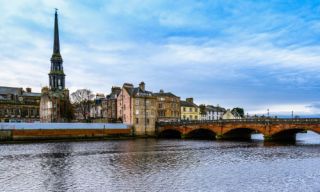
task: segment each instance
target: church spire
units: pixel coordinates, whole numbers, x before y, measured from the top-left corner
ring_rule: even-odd
[[[53,53],[56,54],[60,54],[60,50],[59,35],[58,22],[58,18],[57,9],[55,9],[55,14],[54,29],[54,38]]]
[[[64,90],[65,88],[65,76],[63,68],[63,61],[60,52],[59,32],[58,25],[58,19],[57,8],[55,11],[54,31],[54,35],[53,52],[51,59],[51,67],[49,75],[49,80],[50,88],[53,90]]]

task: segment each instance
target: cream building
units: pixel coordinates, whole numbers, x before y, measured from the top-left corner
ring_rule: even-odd
[[[186,101],[180,101],[181,111],[181,120],[200,120],[200,110],[198,105],[197,105],[193,102],[193,98],[187,98]]]

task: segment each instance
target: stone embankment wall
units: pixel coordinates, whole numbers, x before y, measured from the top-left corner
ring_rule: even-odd
[[[53,124],[52,126],[49,124],[45,124],[41,126],[41,124],[20,124],[16,125],[12,124],[1,124],[0,135],[0,141],[4,141],[13,140],[13,141],[30,140],[34,141],[39,140],[64,139],[87,139],[112,137],[127,136],[131,136],[132,132],[131,127],[126,125],[112,124],[85,124],[75,124],[72,126],[69,124]],[[40,128],[44,126],[46,128]],[[62,128],[67,127],[69,128]]]

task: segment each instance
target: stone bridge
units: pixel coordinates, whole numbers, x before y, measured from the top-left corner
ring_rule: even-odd
[[[252,119],[230,120],[201,121],[170,122],[166,122],[158,123],[156,128],[156,132],[158,137],[162,137],[187,138],[195,138],[218,139],[250,139],[252,133],[260,133],[264,135],[265,140],[290,140],[295,139],[296,134],[301,132],[312,131],[320,134],[320,118],[307,118],[285,119],[263,118],[265,119]]]

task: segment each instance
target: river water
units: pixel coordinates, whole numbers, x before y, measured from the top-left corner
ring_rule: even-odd
[[[222,191],[233,192],[246,191],[320,191],[320,136],[310,132],[306,134],[299,134],[297,142],[293,144],[274,143],[264,144],[260,135],[253,136],[254,141],[242,142],[225,141],[146,139],[111,141],[69,142],[62,142],[0,145],[0,191],[132,191],[213,191],[217,192]]]

